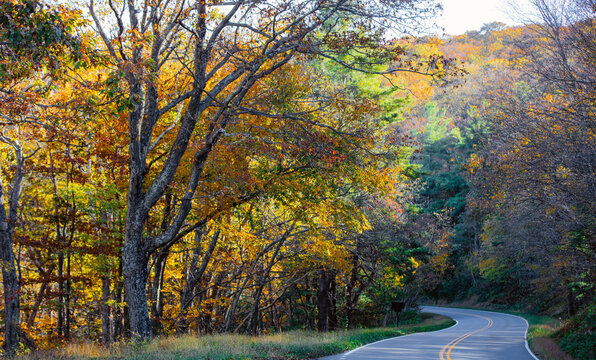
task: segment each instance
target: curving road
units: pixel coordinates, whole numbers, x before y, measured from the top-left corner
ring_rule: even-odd
[[[325,360],[440,360],[539,360],[536,356],[532,354],[527,345],[526,336],[528,325],[525,319],[517,316],[507,314],[476,310],[423,306],[422,311],[443,315],[454,319],[458,323],[449,328],[433,332],[420,333],[383,340],[342,354],[321,358]]]

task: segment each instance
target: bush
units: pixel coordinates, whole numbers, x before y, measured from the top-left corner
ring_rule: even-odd
[[[568,333],[559,339],[559,344],[562,350],[571,355],[576,359],[589,360],[596,360],[596,334],[592,333],[583,334],[581,333]]]
[[[560,348],[577,359],[596,360],[596,304],[592,303],[582,310],[579,314],[572,318],[568,324],[556,334]]]
[[[403,311],[400,315],[400,324],[411,324],[420,323],[422,320],[420,313],[418,311],[411,309],[410,309]]]

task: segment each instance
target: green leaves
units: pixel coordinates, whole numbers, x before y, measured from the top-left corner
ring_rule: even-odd
[[[62,12],[63,9],[45,7],[41,1],[35,0],[1,0],[0,5],[0,41],[3,45],[0,50],[0,82],[26,77],[33,72],[42,68],[52,71],[56,70],[60,67],[59,58],[67,52],[75,57],[80,51],[80,42],[71,32],[75,18],[73,13]]]

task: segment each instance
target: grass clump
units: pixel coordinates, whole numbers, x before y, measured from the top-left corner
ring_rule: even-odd
[[[122,345],[105,348],[91,344],[73,344],[52,353],[49,357],[57,359],[115,359],[138,360],[161,359],[198,360],[259,360],[263,359],[282,360],[310,359],[344,352],[366,344],[387,338],[418,332],[439,330],[453,325],[454,321],[448,318],[433,314],[422,314],[420,323],[398,327],[347,330],[322,333],[311,331],[295,331],[254,337],[250,336],[224,334],[218,335],[196,336],[191,335],[159,338],[147,343]],[[26,357],[25,359],[36,359],[47,358],[47,354],[37,353]]]

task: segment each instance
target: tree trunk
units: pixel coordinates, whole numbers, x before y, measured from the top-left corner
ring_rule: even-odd
[[[12,245],[12,230],[3,228],[7,225],[4,221],[0,226],[2,226],[0,232],[2,263],[2,271],[4,291],[4,312],[5,334],[5,350],[7,354],[14,354],[19,343],[19,337],[20,333],[19,322],[20,292],[20,286],[18,281],[15,260]]]
[[[46,290],[47,292],[48,284],[49,280],[47,279],[46,274],[41,274],[43,275],[42,282],[40,289],[38,293],[33,307],[27,319],[27,327],[30,328],[34,327],[36,317],[44,297]]]
[[[58,267],[57,271],[58,279],[58,300],[57,323],[57,332],[60,337],[64,336],[64,276],[63,272],[64,264],[64,255],[63,251],[59,251],[58,256]],[[57,238],[59,235],[59,229],[57,224]]]
[[[224,332],[229,332],[230,329],[234,320],[238,304],[243,293],[247,285],[250,278],[250,274],[252,271],[252,267],[248,273],[247,271],[246,277],[242,283],[238,288],[236,293],[228,310],[225,319]],[[241,273],[238,275],[241,276]],[[254,264],[253,267],[254,269]]]
[[[71,293],[71,256],[70,251],[67,252],[66,281],[65,307],[65,321],[66,319],[65,328],[65,333],[66,339],[70,339],[71,319],[70,297]]]
[[[567,292],[568,312],[568,313],[570,317],[574,316],[577,312],[577,308],[574,294],[572,289],[568,284]]]
[[[10,190],[8,202],[8,212],[6,211],[5,202],[5,191],[2,176],[3,170],[0,166],[0,255],[2,263],[2,272],[4,291],[4,307],[5,337],[4,346],[6,354],[10,356],[15,353],[19,344],[20,334],[19,320],[20,310],[20,285],[18,280],[16,264],[13,249],[13,236],[14,230],[17,220],[17,215],[24,177],[24,159],[21,145],[16,141],[14,141],[0,134],[0,141],[8,144],[13,148],[16,158],[16,170]]]
[[[359,278],[358,274],[359,266],[358,262],[359,258],[355,251],[352,255],[352,267],[349,281],[346,287],[346,306],[347,328],[349,329],[353,327],[353,320],[354,312],[357,300],[356,297],[356,288]]]
[[[146,285],[148,273],[148,257],[144,249],[142,242],[143,227],[144,221],[140,222],[128,220],[126,225],[133,224],[127,227],[125,239],[122,250],[122,259],[124,290],[128,309],[128,318],[130,325],[132,336],[139,339],[151,339],[152,333],[146,290]],[[132,210],[129,207],[127,217],[131,217]]]
[[[209,285],[212,279],[212,273],[205,273],[201,279],[199,284],[195,290],[195,299],[198,304],[203,304],[207,298]],[[195,327],[200,333],[204,329],[206,329],[206,324],[209,323],[210,315],[207,310],[208,310],[208,306],[206,304],[197,317],[195,323]]]
[[[263,270],[263,273],[261,277],[258,281],[258,285],[253,297],[254,298],[253,307],[250,316],[249,322],[247,328],[247,333],[255,335],[257,333],[260,316],[260,310],[259,312],[260,304],[260,300],[264,286],[265,286],[270,273],[274,265],[280,250],[284,242],[288,237],[290,232],[294,225],[278,240],[278,243],[272,255],[267,268]]]
[[[181,298],[181,308],[177,328],[177,333],[183,333],[187,331],[186,315],[193,301],[196,288],[204,273],[211,258],[218,241],[220,231],[218,228],[215,232],[201,262],[200,268],[198,263],[201,253],[201,241],[204,233],[200,230],[195,231],[195,244],[186,282]]]
[[[161,249],[158,254],[155,263],[153,281],[150,294],[151,298],[152,329],[155,335],[161,333],[163,327],[162,323],[163,307],[163,284],[166,265],[170,252],[169,253],[170,246]],[[171,190],[167,189],[164,194],[165,198],[164,199],[165,205],[163,213],[161,225],[160,227],[162,231],[166,230],[171,219],[172,195]]]
[[[391,309],[390,307],[386,307],[385,314],[383,318],[382,325],[382,327],[387,327],[387,325],[389,321],[391,314]]]
[[[318,284],[318,297],[317,301],[318,307],[318,331],[325,332],[329,330],[329,323],[330,299],[329,292],[330,292],[328,275],[326,269],[321,269]]]
[[[156,334],[161,333],[163,327],[161,321],[162,321],[163,307],[163,284],[166,265],[167,260],[170,253],[168,248],[166,249],[162,249],[158,254],[155,263],[153,279],[153,283],[151,287],[151,311],[152,331]]]
[[[115,294],[114,298],[118,303],[115,308],[113,322],[113,329],[112,333],[115,340],[120,338],[123,334],[123,320],[124,316],[122,307],[120,305],[123,301],[123,292],[122,271],[122,262],[120,259],[118,269],[118,279],[115,285]]]
[[[336,330],[338,326],[338,322],[336,300],[336,275],[335,271],[331,271],[333,272],[329,272],[329,304],[330,303],[328,324],[329,330]]]
[[[108,276],[102,276],[102,300],[101,307],[102,329],[102,343],[106,345],[111,342],[111,336],[110,307],[108,303],[110,299],[110,290],[111,284],[110,280]]]
[[[213,322],[214,319],[213,314],[217,314],[219,307],[215,301],[220,295],[221,281],[227,276],[226,272],[221,271],[215,276],[213,282],[212,280],[210,299],[212,300],[207,305],[206,310],[206,314],[204,324],[204,331],[209,334],[213,333],[214,329]]]

